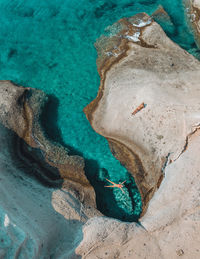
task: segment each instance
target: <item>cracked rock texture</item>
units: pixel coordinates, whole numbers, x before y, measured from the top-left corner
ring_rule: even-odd
[[[97,98],[85,108],[85,112],[94,130],[108,139],[113,153],[128,169],[134,176],[143,200],[143,216],[138,223],[123,223],[116,220],[101,218],[90,219],[83,228],[83,240],[75,251],[84,258],[139,258],[189,258],[196,259],[200,258],[200,238],[199,234],[200,228],[200,161],[198,155],[200,147],[200,62],[169,39],[159,25],[146,14],[141,14],[122,20],[110,27],[110,35],[101,37],[96,44],[99,56],[97,62],[98,70],[102,80]]]

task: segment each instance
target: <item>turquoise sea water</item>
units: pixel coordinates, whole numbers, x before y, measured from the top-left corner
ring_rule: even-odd
[[[90,102],[95,98],[99,85],[99,78],[96,67],[96,51],[93,45],[97,38],[103,33],[104,29],[122,17],[131,16],[139,12],[146,12],[150,14],[162,5],[168,13],[172,22],[170,26],[164,23],[162,25],[168,35],[182,47],[194,54],[198,53],[193,38],[186,25],[184,18],[184,9],[180,0],[90,0],[13,0],[0,0],[0,79],[7,79],[21,85],[41,89],[50,95],[50,102],[46,105],[43,117],[43,125],[49,137],[53,140],[62,143],[71,149],[71,154],[81,154],[86,160],[86,172],[96,191],[98,208],[106,215],[129,221],[137,220],[141,210],[141,200],[133,179],[130,175],[111,154],[106,140],[93,131],[82,110]],[[112,190],[104,188],[106,178],[116,182],[127,180],[124,194],[119,190]]]

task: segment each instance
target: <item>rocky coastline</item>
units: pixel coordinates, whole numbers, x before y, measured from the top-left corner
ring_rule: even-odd
[[[198,148],[199,136],[199,112],[200,108],[199,97],[200,62],[169,39],[159,25],[149,16],[145,14],[140,14],[133,17],[123,19],[106,30],[107,35],[100,38],[96,44],[98,55],[97,64],[101,82],[98,94],[95,100],[88,105],[84,110],[89,121],[96,132],[107,138],[112,152],[133,175],[142,197],[143,205],[143,217],[139,220],[140,224],[133,223],[129,224],[118,222],[111,219],[91,219],[84,228],[84,238],[77,251],[86,258],[92,258],[104,255],[103,258],[177,258],[181,257],[198,259],[199,255],[197,240],[200,227],[198,218],[199,212],[198,202],[199,198],[198,189],[193,180],[197,181],[199,172],[197,159],[191,157]],[[97,246],[93,240],[98,240]],[[98,230],[93,230],[98,226]],[[101,238],[98,233],[102,233]]]
[[[3,199],[1,199],[1,233],[0,258],[6,258],[9,254],[10,258],[16,258],[17,254],[25,258],[46,258],[50,256],[57,258],[65,253],[67,257],[73,255],[76,245],[75,239],[79,240],[82,224],[90,218],[102,214],[96,208],[96,199],[94,190],[87,179],[84,172],[84,158],[77,156],[70,156],[66,148],[49,140],[46,136],[40,122],[40,118],[43,107],[47,100],[45,93],[39,90],[18,86],[9,81],[0,81],[0,104],[1,108],[0,121],[1,144],[0,153],[0,169],[1,173],[0,188]],[[58,241],[60,235],[62,242]]]
[[[3,198],[1,202],[0,225],[2,230],[0,234],[0,258],[7,258],[53,258],[82,259],[109,258],[132,258],[136,259],[147,258],[187,258],[198,259],[200,255],[199,243],[200,217],[199,193],[200,177],[198,152],[200,145],[200,93],[199,89],[200,75],[200,62],[169,39],[160,26],[148,14],[142,13],[132,17],[122,19],[107,29],[106,33],[96,43],[98,55],[97,64],[101,82],[97,97],[83,110],[95,131],[107,139],[112,153],[127,169],[134,177],[142,198],[143,212],[138,223],[128,223],[105,217],[96,209],[95,193],[84,172],[84,159],[79,156],[70,155],[66,148],[48,139],[41,125],[41,112],[48,97],[43,92],[35,89],[20,87],[9,81],[0,81],[0,143],[0,188]]]

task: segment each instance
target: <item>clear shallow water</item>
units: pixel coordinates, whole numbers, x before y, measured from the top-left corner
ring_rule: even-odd
[[[141,200],[133,179],[126,170],[111,154],[106,140],[92,130],[82,111],[85,106],[96,97],[99,85],[99,78],[96,67],[96,51],[93,45],[96,40],[103,32],[106,27],[122,17],[131,16],[139,12],[146,12],[150,15],[161,3],[170,16],[174,25],[162,24],[167,34],[181,46],[192,53],[196,53],[196,47],[192,36],[189,32],[184,20],[184,10],[180,0],[131,0],[95,0],[50,0],[46,1],[32,0],[0,0],[0,79],[8,79],[22,85],[40,89],[51,95],[50,102],[46,107],[43,117],[43,124],[49,137],[56,141],[61,142],[72,149],[71,153],[83,155],[86,160],[86,171],[89,178],[96,189],[98,207],[106,215],[129,221],[137,220],[141,210]],[[104,188],[106,178],[116,182],[127,180],[124,194],[119,190],[112,190]]]

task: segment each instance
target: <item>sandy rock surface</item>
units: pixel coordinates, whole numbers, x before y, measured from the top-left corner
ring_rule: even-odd
[[[196,259],[200,258],[200,249],[199,245],[200,241],[199,233],[200,229],[200,180],[199,159],[193,156],[199,152],[200,142],[199,130],[191,139],[188,149],[182,154],[180,158],[166,168],[166,175],[159,189],[150,202],[148,210],[144,217],[140,219],[140,224],[134,223],[123,223],[116,220],[105,218],[94,218],[89,220],[83,227],[83,240],[76,250],[76,253],[82,255],[82,258],[92,259],[101,258],[130,258],[139,259],[143,258],[150,259],[152,258],[159,259],[177,258]]]
[[[199,236],[200,226],[200,185],[199,170],[200,161],[198,157],[200,146],[199,128],[200,124],[200,62],[169,39],[158,24],[145,14],[140,14],[132,18],[120,20],[118,24],[118,33],[107,38],[103,36],[96,44],[99,55],[97,62],[99,73],[101,77],[101,84],[97,98],[85,108],[85,112],[95,131],[104,136],[109,140],[113,154],[122,161],[134,176],[143,199],[145,215],[140,219],[140,224],[133,223],[129,224],[109,219],[98,218],[92,219],[83,227],[84,238],[76,251],[85,258],[189,258],[196,259],[200,258],[200,240]],[[102,42],[105,49],[101,48]]]
[[[161,27],[148,16],[144,14],[140,14],[132,18],[118,21],[124,28],[115,36],[103,40],[115,51],[118,49],[120,52],[118,56],[104,57],[104,53],[100,52],[100,57],[98,57],[99,72],[101,76],[101,85],[97,98],[90,104],[85,109],[86,114],[94,129],[109,140],[114,155],[126,165],[129,170],[134,176],[143,200],[144,212],[150,199],[159,186],[164,175],[164,171],[167,164],[176,160],[180,156],[184,149],[187,141],[187,136],[196,130],[199,124],[199,116],[200,103],[199,99],[200,63],[192,56],[171,41],[165,34]],[[118,37],[121,41],[116,48],[114,43],[113,37]],[[137,42],[130,37],[131,33],[140,35]],[[102,38],[97,44],[102,43]],[[121,51],[123,46],[124,52]]]

